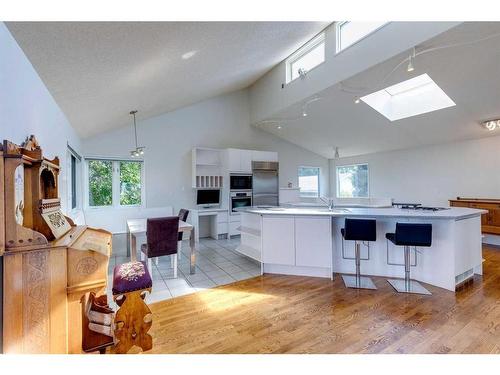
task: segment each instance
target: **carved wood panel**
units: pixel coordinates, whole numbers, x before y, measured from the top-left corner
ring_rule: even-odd
[[[28,353],[49,353],[49,303],[50,279],[48,259],[49,256],[48,251],[36,251],[24,254],[23,259],[23,331],[24,345],[23,352]]]

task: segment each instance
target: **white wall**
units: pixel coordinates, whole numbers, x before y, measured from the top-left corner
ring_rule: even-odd
[[[500,135],[476,140],[430,146],[422,148],[379,153],[347,158],[341,158],[332,162],[331,179],[332,194],[336,194],[335,166],[342,165],[367,162],[369,166],[369,187],[371,197],[386,197],[393,198],[397,201],[414,202],[436,206],[448,206],[448,199],[452,199],[457,197],[500,198]]]
[[[59,182],[59,191],[64,212],[66,210],[67,196],[66,156],[68,143],[79,153],[81,149],[80,139],[77,135],[25,55],[4,24],[0,22],[0,141],[7,139],[20,145],[31,133],[36,136],[46,157],[52,158],[58,156],[61,162],[61,172]]]
[[[19,144],[30,134],[36,134],[46,156],[50,157],[59,156],[64,167],[66,161],[67,141],[74,149],[79,150],[81,145],[78,137],[26,57],[3,23],[0,21],[0,142],[6,139]],[[60,193],[65,210],[67,187],[65,169],[61,170],[60,185]],[[3,267],[0,267],[0,354],[2,350],[2,302],[3,298],[2,291]],[[0,264],[4,264],[0,256]]]
[[[302,164],[321,167],[321,191],[328,195],[328,160],[320,156],[272,135],[250,126],[249,113],[248,94],[245,90],[213,98],[178,110],[145,120],[141,120],[139,111],[138,122],[138,136],[140,144],[146,146],[145,155],[146,207],[173,206],[175,211],[181,207],[192,207],[195,203],[195,194],[191,186],[191,149],[196,146],[219,148],[237,148],[261,150],[278,152],[280,164],[280,186],[285,186],[289,180],[297,187],[298,182],[297,169]],[[129,157],[129,152],[133,147],[133,129],[130,123],[121,128],[83,141],[84,156],[95,156]]]

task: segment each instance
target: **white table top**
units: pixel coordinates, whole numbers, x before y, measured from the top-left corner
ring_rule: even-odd
[[[325,208],[276,207],[268,208],[250,207],[246,208],[238,208],[236,211],[261,215],[277,215],[308,216],[354,217],[358,216],[365,217],[395,217],[435,219],[447,219],[458,220],[478,216],[488,212],[484,210],[456,207],[452,207],[448,209],[440,211],[434,211],[412,210],[396,208],[336,208],[331,211]]]
[[[127,227],[130,233],[134,234],[145,233],[146,233],[147,224],[147,220],[146,218],[142,218],[140,219],[131,219],[127,220]],[[179,232],[188,232],[192,230],[194,226],[190,224],[180,220],[179,223]]]

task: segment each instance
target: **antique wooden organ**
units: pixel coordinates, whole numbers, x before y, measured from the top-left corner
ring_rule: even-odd
[[[111,232],[84,226],[78,226],[61,212],[58,184],[60,167],[58,157],[52,160],[45,158],[34,136],[30,136],[21,146],[5,140],[0,148],[0,253],[3,257],[4,272],[3,343],[5,353],[80,353],[82,349],[82,302],[86,293],[92,292],[98,295],[106,294],[107,272],[111,250]]]

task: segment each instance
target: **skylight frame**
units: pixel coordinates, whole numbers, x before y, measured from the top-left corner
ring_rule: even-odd
[[[455,106],[456,104],[432,79],[428,74],[425,73],[419,76],[414,77],[364,96],[359,98],[365,103],[392,122],[403,119],[420,115]]]

